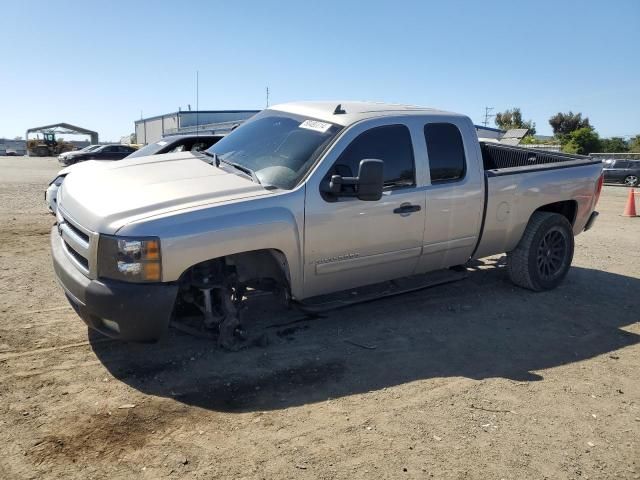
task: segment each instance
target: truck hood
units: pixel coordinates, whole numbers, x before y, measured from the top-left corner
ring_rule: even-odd
[[[84,168],[72,169],[67,176],[58,194],[58,204],[61,210],[82,226],[95,232],[113,234],[125,225],[144,218],[184,209],[238,200],[263,195],[270,195],[270,192],[248,178],[211,165],[188,151],[168,154],[147,156],[113,162],[96,162]]]

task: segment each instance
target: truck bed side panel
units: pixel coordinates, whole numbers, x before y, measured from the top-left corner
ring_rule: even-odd
[[[585,164],[563,168],[536,169],[517,172],[503,172],[497,175],[488,172],[488,190],[485,223],[481,241],[474,255],[475,258],[511,251],[516,247],[533,212],[542,206],[562,201],[573,200],[578,204],[573,229],[575,236],[582,231],[594,207],[596,185],[602,168],[600,164]]]

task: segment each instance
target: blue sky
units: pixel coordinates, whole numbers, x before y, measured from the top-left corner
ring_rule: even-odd
[[[105,141],[132,132],[135,118],[165,113],[195,102],[195,71],[200,71],[200,109],[259,109],[265,106],[265,86],[271,87],[271,104],[296,100],[333,99],[370,100],[418,104],[464,113],[481,123],[485,105],[501,110],[519,105],[527,119],[534,119],[540,134],[551,134],[547,119],[558,111],[581,111],[603,136],[640,134],[640,0],[593,1],[365,1],[193,1],[121,2],[6,0],[0,9],[0,137],[23,135],[28,127],[63,121],[97,130]]]

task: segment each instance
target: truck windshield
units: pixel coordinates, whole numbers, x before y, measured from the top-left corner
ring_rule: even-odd
[[[272,110],[265,110],[251,119],[207,150],[208,154],[216,154],[220,160],[238,165],[253,171],[263,185],[270,185],[282,189],[293,189],[306,174],[323,150],[342,128],[338,125],[293,114]]]

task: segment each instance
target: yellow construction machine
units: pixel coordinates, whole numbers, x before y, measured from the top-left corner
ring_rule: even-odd
[[[73,150],[74,146],[70,143],[63,140],[56,140],[55,133],[53,132],[43,132],[42,139],[39,138],[27,140],[27,154],[30,156],[42,157],[49,156],[57,156],[62,153]]]

